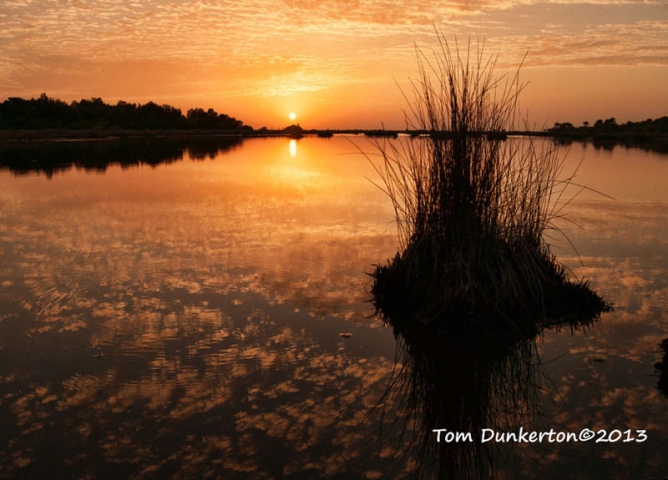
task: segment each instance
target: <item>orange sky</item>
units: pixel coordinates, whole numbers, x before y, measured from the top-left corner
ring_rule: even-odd
[[[403,99],[395,81],[405,86],[408,78],[416,78],[415,44],[427,51],[436,44],[435,24],[448,39],[485,38],[487,53],[499,55],[499,70],[517,66],[526,50],[529,54],[522,70],[522,80],[531,82],[521,97],[523,109],[537,127],[550,126],[557,120],[576,124],[614,116],[619,122],[668,116],[668,4],[663,0],[547,0],[452,0],[427,2],[415,0],[261,0],[257,1],[133,0],[4,0],[0,6],[0,101],[10,96],[33,97],[43,93],[68,101],[96,96],[111,104],[120,101],[166,103],[181,108],[212,107],[256,127],[279,128],[291,123],[287,115],[293,111],[304,128],[403,128]]]

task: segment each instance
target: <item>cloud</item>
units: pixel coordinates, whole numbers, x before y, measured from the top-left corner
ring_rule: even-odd
[[[529,61],[530,65],[573,65],[586,66],[609,65],[668,65],[668,22],[656,21],[644,21],[629,25],[601,25],[592,27],[578,33],[566,32],[560,28],[556,31],[517,39],[519,43],[530,51]]]
[[[665,19],[665,6],[657,2],[592,0],[588,2],[562,1],[449,1],[426,3],[416,0],[363,0],[208,1],[193,0],[142,2],[127,0],[94,2],[90,0],[64,2],[47,0],[43,1],[4,2],[0,10],[0,96],[35,96],[43,92],[68,100],[91,96],[136,101],[158,100],[188,108],[204,101],[220,109],[221,97],[239,102],[238,110],[257,110],[271,98],[299,97],[312,99],[351,98],[345,115],[363,116],[352,104],[364,102],[360,109],[378,108],[390,96],[394,78],[404,79],[415,74],[415,44],[428,51],[437,44],[434,28],[439,28],[448,39],[487,38],[487,53],[499,55],[499,67],[514,68],[529,50],[528,66],[666,66],[668,55],[668,23]],[[399,125],[401,103],[399,97],[394,99]]]

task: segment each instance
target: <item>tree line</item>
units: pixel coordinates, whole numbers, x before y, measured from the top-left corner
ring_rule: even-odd
[[[556,122],[554,126],[546,130],[550,135],[556,136],[585,138],[588,137],[616,137],[635,136],[639,138],[657,135],[664,135],[668,134],[668,115],[657,119],[649,119],[638,122],[627,122],[622,124],[618,124],[615,118],[609,118],[605,120],[597,119],[593,125],[586,121],[581,126],[577,127],[568,122],[562,123]]]
[[[43,93],[37,98],[26,99],[11,97],[0,104],[0,129],[58,129],[133,130],[165,130],[212,129],[228,131],[252,131],[252,127],[244,125],[242,121],[222,113],[218,113],[213,109],[192,108],[184,115],[181,110],[169,105],[159,105],[153,102],[143,104],[129,103],[121,100],[115,105],[107,104],[100,98],[83,99],[69,103],[49,97]]]
[[[629,147],[636,147],[663,153],[668,153],[668,115],[657,119],[648,119],[643,121],[618,124],[614,117],[603,120],[599,119],[592,124],[586,121],[581,126],[577,127],[568,122],[562,123],[557,123],[551,128],[545,130],[546,134],[551,136],[561,143],[568,143],[574,141],[592,141],[595,147],[611,149],[616,145],[623,145]]]

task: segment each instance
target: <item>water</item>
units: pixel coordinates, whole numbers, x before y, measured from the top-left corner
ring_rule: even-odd
[[[53,143],[1,149],[0,205],[0,476],[31,478],[53,476],[79,478],[318,478],[403,478],[446,457],[434,450],[436,435],[423,430],[402,401],[412,390],[400,386],[415,365],[400,355],[407,368],[394,370],[397,347],[393,333],[374,317],[367,293],[372,267],[393,255],[397,248],[391,203],[370,181],[376,173],[349,138],[285,138],[190,142],[171,139]],[[489,429],[516,426],[542,431],[619,430],[628,436],[646,429],[645,442],[485,444],[496,452],[482,468],[499,476],[583,477],[631,475],[662,478],[668,468],[663,453],[668,442],[667,400],[658,389],[653,363],[661,358],[657,346],[668,334],[664,313],[668,304],[667,245],[668,157],[632,149],[601,150],[574,144],[568,154],[566,171],[586,156],[576,180],[616,199],[584,191],[565,208],[569,221],[557,222],[562,232],[552,232],[549,240],[560,260],[616,305],[614,310],[587,331],[546,331],[534,342],[495,362],[484,385],[493,393],[484,403]],[[436,367],[439,374],[470,368],[477,363],[465,348]],[[419,398],[439,406],[432,393],[453,399],[458,376]],[[525,365],[521,375],[496,373],[498,365]],[[502,391],[509,384],[523,395],[509,403]],[[519,401],[527,415],[506,421]],[[457,453],[463,469],[481,462]],[[453,423],[454,416],[436,411],[436,420]],[[365,150],[373,151],[363,137],[352,140]],[[442,348],[457,353],[456,342]],[[409,433],[398,436],[402,424]]]

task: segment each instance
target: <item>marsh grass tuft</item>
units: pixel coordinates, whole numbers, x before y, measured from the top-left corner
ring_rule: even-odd
[[[439,33],[439,47],[431,57],[418,49],[419,80],[412,83],[412,99],[408,99],[407,128],[426,135],[390,141],[381,138],[373,142],[381,160],[373,163],[381,179],[379,186],[391,199],[396,216],[401,251],[385,265],[378,265],[373,274],[372,293],[377,310],[387,318],[410,318],[426,325],[445,316],[489,324],[491,318],[516,322],[523,317],[532,318],[567,314],[573,309],[595,316],[609,307],[585,282],[571,283],[565,269],[550,252],[542,236],[566,203],[565,192],[572,184],[573,175],[563,178],[563,162],[554,146],[525,139],[506,139],[505,132],[519,130],[518,99],[523,87],[519,80],[519,67],[513,76],[495,76],[496,59],[484,56],[484,44],[469,42],[464,51],[453,49]],[[452,329],[451,322],[439,320],[439,328]]]

